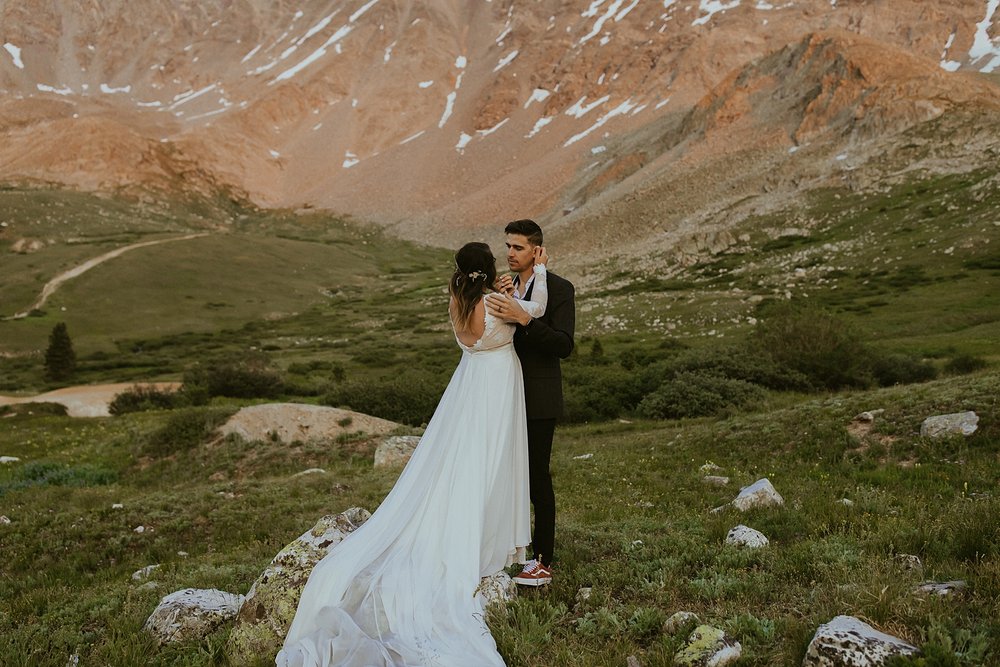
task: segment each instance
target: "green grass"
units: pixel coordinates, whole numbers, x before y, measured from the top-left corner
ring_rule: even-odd
[[[607,397],[630,388],[636,373],[680,355],[716,355],[718,346],[743,340],[785,294],[822,305],[855,327],[874,350],[923,356],[940,371],[962,356],[986,360],[985,370],[923,384],[825,395],[777,392],[715,418],[657,422],[637,420],[596,394],[603,422],[560,427],[553,457],[559,503],[560,566],[554,586],[526,594],[490,622],[509,665],[608,665],[636,654],[644,665],[667,665],[684,637],[663,635],[662,620],[684,608],[733,633],[745,646],[741,665],[798,665],[815,627],[840,613],[856,614],[905,639],[967,656],[961,664],[999,664],[1000,531],[994,490],[1000,445],[998,424],[1000,309],[995,173],[975,172],[946,178],[915,175],[874,192],[818,191],[789,209],[739,223],[751,241],[691,267],[677,268],[667,256],[648,272],[608,268],[605,282],[578,294],[578,352],[565,365],[568,384],[605,381]],[[403,381],[433,393],[443,386],[460,356],[445,320],[450,251],[404,243],[325,215],[254,211],[225,200],[146,204],[59,191],[0,189],[0,218],[11,222],[0,234],[2,315],[19,311],[57,273],[118,246],[202,230],[210,236],[128,252],[64,285],[39,314],[0,324],[0,391],[28,393],[45,389],[40,352],[54,323],[66,321],[80,360],[74,383],[179,379],[192,366],[262,351],[285,373],[287,400],[318,402],[338,388]],[[243,594],[272,556],[322,515],[359,505],[373,510],[394,482],[391,473],[372,470],[370,442],[281,445],[214,440],[204,430],[237,404],[218,399],[209,407],[82,421],[27,408],[0,414],[0,454],[23,460],[0,469],[0,503],[11,524],[0,526],[0,656],[13,665],[62,665],[76,652],[84,664],[222,665],[227,627],[198,643],[158,649],[140,628],[161,595],[186,586],[215,587]],[[770,478],[789,503],[783,508],[740,515],[708,512],[763,475]],[[969,439],[930,443],[916,435],[925,415],[970,409],[980,412],[980,431]],[[926,579],[968,579],[971,591],[956,600],[920,600],[909,593],[915,582]],[[760,553],[722,547],[727,530],[740,521],[766,533],[773,545]],[[844,428],[855,413],[885,407],[873,433],[859,440]],[[697,468],[709,459],[722,466],[734,485],[724,490],[702,484]],[[141,590],[129,579],[133,570],[160,562],[159,590]],[[8,252],[19,237],[54,240],[32,255]],[[920,555],[923,571],[906,570],[897,555]],[[810,233],[775,237],[772,230],[803,225]],[[327,476],[290,477],[309,467],[323,467]],[[574,599],[581,585],[595,589],[588,603]],[[604,357],[589,356],[599,339]]]
[[[662,634],[662,621],[676,610],[689,610],[733,633],[745,647],[741,665],[797,665],[816,626],[841,613],[856,615],[917,644],[932,628],[973,638],[983,664],[996,664],[1000,651],[1000,500],[995,495],[995,468],[1000,449],[1000,373],[988,372],[920,385],[828,396],[717,420],[615,422],[559,428],[552,462],[559,505],[557,578],[551,588],[525,593],[490,623],[508,665],[608,665],[636,654],[644,664],[667,665],[683,637]],[[96,420],[20,415],[8,418],[0,435],[0,451],[23,460],[0,470],[0,497],[12,522],[2,530],[0,650],[10,664],[60,664],[75,652],[84,664],[131,665],[135,655],[150,665],[221,665],[226,627],[202,641],[158,650],[140,628],[161,595],[183,587],[214,587],[243,594],[276,552],[325,514],[359,505],[373,510],[391,486],[394,473],[375,470],[370,463],[374,443],[277,445],[196,436],[165,450],[162,444],[168,412]],[[973,437],[931,442],[918,437],[920,420],[934,412],[976,409],[981,428]],[[738,488],[766,475],[786,499],[784,508],[713,514],[708,511],[732,499]],[[910,592],[923,579],[967,579],[970,591],[955,600],[923,599]],[[744,522],[772,539],[764,551],[746,551],[722,546],[727,530]],[[845,430],[854,413],[878,407],[886,409],[871,434],[857,439]],[[733,485],[722,489],[703,484],[697,468],[709,460],[721,466]],[[139,590],[130,573],[160,562],[157,590]],[[901,553],[921,557],[922,570],[905,570]],[[292,478],[295,471],[322,466],[329,474]],[[577,604],[576,593],[583,585],[594,589],[589,601]],[[62,472],[48,477],[24,473],[30,467]]]

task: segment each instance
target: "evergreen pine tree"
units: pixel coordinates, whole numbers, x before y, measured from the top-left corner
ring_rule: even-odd
[[[51,381],[60,381],[68,379],[73,375],[76,365],[76,357],[68,331],[65,323],[57,323],[51,332],[49,339],[49,345],[45,355],[45,377]]]

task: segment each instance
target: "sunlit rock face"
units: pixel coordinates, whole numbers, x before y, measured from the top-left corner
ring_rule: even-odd
[[[638,190],[662,202],[676,196],[697,210],[710,197],[741,196],[744,189],[780,191],[786,184],[781,170],[753,168],[802,148],[796,178],[836,175],[841,164],[829,164],[830,150],[855,166],[867,159],[864,148],[909,127],[957,110],[995,113],[998,91],[986,77],[1000,68],[1000,16],[995,1],[903,0],[893,3],[670,0],[548,0],[523,4],[337,0],[297,3],[255,0],[184,2],[51,3],[27,0],[0,9],[0,181],[46,180],[94,190],[228,192],[263,205],[327,207],[386,224],[403,235],[419,237],[430,231],[463,236],[521,212],[556,222],[569,211],[573,222],[621,203]],[[711,167],[737,150],[746,156],[734,173],[720,173]],[[655,222],[669,231],[686,212],[671,204]],[[649,236],[650,218],[622,238]]]

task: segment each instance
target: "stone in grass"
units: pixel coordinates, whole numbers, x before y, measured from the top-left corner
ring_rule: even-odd
[[[699,470],[702,474],[711,475],[722,471],[724,469],[717,465],[712,462],[709,462],[699,467]]]
[[[768,538],[758,531],[743,525],[738,525],[729,531],[725,540],[726,544],[750,548],[759,548],[767,546],[769,542]]]
[[[708,475],[703,478],[703,482],[715,486],[725,486],[729,484],[730,480],[728,477],[712,475]]]
[[[819,627],[808,647],[802,667],[872,667],[882,665],[891,657],[899,655],[907,656],[919,653],[919,649],[897,638],[880,632],[858,619],[850,616],[837,616],[828,623]]]
[[[189,589],[180,590],[163,597],[144,625],[144,629],[152,634],[162,644],[203,638],[218,627],[236,616],[244,600],[243,596],[212,589]]]
[[[153,571],[161,567],[159,564],[155,564],[144,567],[138,570],[131,575],[131,579],[134,581],[141,581],[149,578]]]
[[[687,611],[678,611],[669,617],[664,623],[661,630],[666,634],[672,635],[690,626],[700,623],[700,619],[695,613]]]
[[[641,663],[635,655],[629,655],[626,661],[626,667],[642,667]]]
[[[962,580],[953,580],[955,581],[941,582],[928,581],[920,584],[914,589],[914,593],[919,594],[933,594],[939,596],[950,596],[961,592],[967,587],[967,583]]]
[[[475,592],[476,596],[484,609],[495,604],[503,605],[514,600],[518,595],[517,586],[505,571],[501,571],[491,576],[482,578]]]
[[[408,462],[420,440],[420,436],[392,436],[384,440],[377,448],[374,455],[374,467],[382,467],[403,466]]]
[[[369,518],[370,514],[364,509],[355,507],[337,515],[323,516],[315,526],[292,542],[279,552],[251,587],[229,638],[227,652],[232,664],[251,664],[261,655],[276,655],[294,616],[302,590],[313,568],[330,550]]]
[[[6,464],[8,463],[12,463],[20,461],[19,457],[7,456],[0,456],[0,463]]]
[[[926,418],[921,425],[920,436],[930,438],[940,438],[955,435],[969,436],[977,430],[979,418],[974,411],[967,412],[939,415]]]
[[[762,478],[751,485],[742,488],[737,496],[731,503],[735,508],[741,511],[746,511],[753,508],[771,506],[780,506],[784,504],[783,498],[774,488],[770,481],[766,478]]]
[[[687,639],[687,645],[674,656],[674,664],[684,667],[723,667],[737,661],[741,656],[742,648],[739,642],[730,637],[721,629],[706,625],[699,625]]]

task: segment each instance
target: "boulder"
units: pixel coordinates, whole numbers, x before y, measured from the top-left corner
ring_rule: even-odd
[[[476,590],[476,595],[484,609],[495,604],[503,605],[517,598],[517,586],[505,571],[501,571],[491,576],[482,578],[480,584]]]
[[[292,403],[273,403],[244,407],[229,419],[220,429],[222,436],[234,434],[247,441],[278,441],[286,444],[296,441],[335,441],[338,436],[350,433],[362,432],[368,435],[384,435],[399,427],[397,423],[386,420],[338,408]]]
[[[739,642],[729,636],[721,629],[706,625],[699,625],[688,638],[686,645],[674,657],[674,664],[684,667],[723,667],[737,661],[741,656],[742,648]]]
[[[228,641],[227,652],[232,664],[251,664],[261,655],[274,655],[278,652],[296,611],[301,592],[313,568],[330,550],[369,518],[370,514],[362,508],[352,508],[341,514],[323,516],[312,529],[303,534],[280,551],[250,588]]]
[[[977,430],[979,418],[974,411],[967,412],[939,415],[926,418],[921,425],[920,436],[930,438],[938,438],[956,435],[969,436]]]
[[[802,665],[806,667],[873,667],[884,664],[890,657],[898,655],[913,655],[919,653],[919,649],[897,638],[880,632],[856,618],[849,616],[837,616],[828,623],[819,627],[807,649]]]
[[[236,616],[244,600],[243,596],[213,589],[193,589],[189,588],[174,592],[162,598],[159,604],[144,624],[144,629],[150,632],[162,644],[203,638],[221,625]]]
[[[420,436],[392,436],[384,440],[377,448],[374,455],[374,467],[385,467],[402,466],[406,464],[420,441]]]
[[[767,478],[762,478],[753,484],[742,488],[737,496],[731,503],[736,508],[741,511],[746,511],[757,507],[776,506],[780,506],[784,504],[784,500],[778,493]]]
[[[767,546],[769,542],[768,538],[761,533],[744,525],[738,525],[729,531],[725,540],[725,544],[751,548],[759,548]]]

